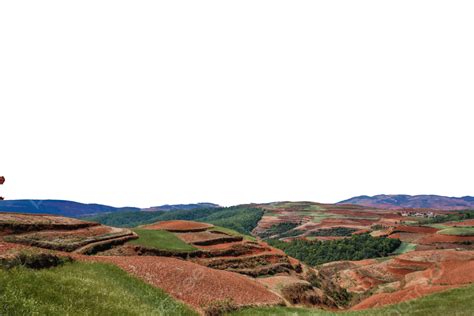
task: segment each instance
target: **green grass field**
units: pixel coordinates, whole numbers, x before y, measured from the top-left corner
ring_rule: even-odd
[[[474,236],[474,227],[452,227],[448,228],[438,231],[438,234],[448,235],[465,236]]]
[[[150,230],[137,228],[132,230],[138,234],[139,238],[131,241],[128,243],[146,247],[172,251],[192,251],[198,249],[186,243],[180,239],[174,234],[170,232],[162,230]]]
[[[175,301],[164,292],[130,276],[119,268],[109,264],[89,263],[81,263],[75,262],[59,267],[49,269],[37,270],[27,269],[22,267],[9,270],[0,270],[0,315],[198,315],[184,305]]]
[[[402,254],[407,252],[414,251],[415,250],[417,245],[412,243],[410,243],[402,242],[400,246],[392,253],[395,254]]]
[[[297,211],[299,212],[295,212],[295,215],[312,217],[312,222],[317,223],[321,222],[323,219],[332,218],[343,218],[343,216],[342,215],[334,214],[322,211]]]
[[[431,295],[418,299],[380,308],[361,311],[339,312],[330,312],[314,309],[293,308],[281,307],[257,308],[250,308],[227,314],[234,316],[284,316],[288,315],[295,316],[370,316],[400,315],[421,316],[429,315],[432,316],[444,316],[449,315],[464,316],[473,315],[474,307],[474,285],[470,286],[451,290]]]
[[[443,224],[427,224],[422,226],[430,227],[438,229],[445,229],[449,227],[450,226],[447,226]]]

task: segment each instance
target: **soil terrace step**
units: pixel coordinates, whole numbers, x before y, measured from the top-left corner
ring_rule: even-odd
[[[206,223],[189,221],[183,220],[173,220],[169,221],[165,221],[159,222],[153,224],[142,226],[141,228],[153,230],[164,230],[177,233],[182,232],[202,232],[214,227],[214,225]]]
[[[97,227],[81,229],[73,231],[44,231],[14,235],[4,237],[4,240],[15,243],[42,248],[70,252],[75,251],[82,248],[89,249],[89,245],[100,243],[104,245],[113,245],[123,243],[131,239],[137,238],[137,235],[128,229],[121,229],[103,226],[95,226]]]
[[[232,236],[221,232],[207,231],[202,232],[193,232],[179,233],[175,233],[178,237],[187,243],[194,245],[204,245],[202,246],[210,245],[214,245],[233,242],[240,241],[244,240],[242,236]]]
[[[265,253],[261,254],[247,256],[233,257],[219,257],[207,259],[201,259],[197,262],[209,267],[223,270],[234,269],[239,269],[254,268],[270,264],[283,263],[291,265],[287,256],[278,254],[270,253]]]
[[[73,251],[76,253],[91,255],[101,251],[109,249],[117,245],[121,245],[133,239],[137,239],[139,236],[132,232],[131,234],[128,234],[121,237],[112,237],[112,238],[99,241],[88,244]]]
[[[234,268],[225,269],[226,271],[233,272],[250,276],[255,278],[261,276],[273,275],[279,273],[289,273],[292,269],[291,264],[287,263],[274,263],[276,264],[271,264],[260,266],[254,268],[232,269]]]

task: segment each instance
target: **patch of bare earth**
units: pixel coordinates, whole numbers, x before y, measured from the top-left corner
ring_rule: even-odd
[[[390,230],[389,238],[396,238],[405,242],[418,244],[417,250],[440,249],[448,249],[465,248],[470,249],[469,244],[474,242],[474,236],[464,236],[446,235],[437,233],[440,229],[422,226],[399,226]],[[457,222],[458,226],[466,222]]]
[[[18,250],[26,248],[25,246],[17,244],[0,241],[0,257],[1,257],[8,254],[9,253],[13,250]]]
[[[452,286],[434,286],[428,287],[416,286],[408,288],[392,293],[383,293],[375,294],[356,305],[351,309],[356,310],[360,310],[394,304],[413,299],[422,297],[426,295],[446,290],[453,288]]]
[[[470,219],[460,222],[453,222],[443,223],[444,225],[453,227],[456,226],[462,227],[463,226],[474,226],[474,219]]]
[[[130,257],[96,257],[84,257],[85,260],[112,263],[133,275],[152,285],[163,289],[175,298],[201,310],[206,306],[215,301],[232,300],[237,306],[271,305],[280,304],[282,299],[251,278],[235,273],[212,269],[187,261],[165,257],[138,256]]]
[[[238,236],[232,236],[224,233],[209,231],[204,231],[202,232],[197,232],[175,233],[178,237],[187,243],[195,245],[206,245],[221,244],[229,242],[242,241],[244,237]]]
[[[141,227],[145,229],[160,230],[164,230],[172,232],[196,232],[208,230],[210,228],[214,227],[214,225],[206,223],[189,221],[183,220],[175,220],[171,221],[163,221]]]
[[[38,232],[14,235],[5,237],[5,239],[11,242],[55,250],[68,251],[73,251],[92,243],[104,241],[109,241],[128,236],[131,240],[135,235],[130,230],[103,226],[95,226],[82,229],[61,231],[42,231]]]
[[[99,225],[98,223],[82,221],[80,220],[51,215],[47,215],[11,213],[0,213],[0,236],[3,236],[11,234],[15,234],[34,231],[49,230],[69,230],[95,226]]]
[[[4,240],[8,242],[49,249],[53,250],[68,251],[78,251],[86,253],[97,250],[103,249],[113,245],[122,244],[131,239],[136,238],[136,235],[131,231],[127,229],[110,227],[88,222],[53,216],[36,215],[14,214],[6,214],[2,213],[0,216],[0,223],[4,223],[0,230]]]
[[[461,286],[474,282],[474,251],[439,250],[433,251],[414,251],[381,261],[374,261],[361,265],[356,262],[343,262],[324,265],[319,269],[321,273],[330,275],[332,280],[350,292],[359,293],[364,299],[351,308],[356,310],[397,303],[447,289]]]

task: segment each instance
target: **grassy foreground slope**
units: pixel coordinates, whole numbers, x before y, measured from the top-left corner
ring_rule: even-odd
[[[261,316],[265,315],[272,316],[284,316],[288,315],[297,316],[369,316],[401,315],[422,316],[428,315],[432,316],[459,315],[472,315],[474,308],[474,284],[470,286],[451,290],[426,296],[422,298],[404,302],[397,304],[374,309],[369,309],[361,311],[337,312],[331,312],[299,308],[274,307],[264,308],[250,308],[231,313],[234,316]]]
[[[198,315],[184,305],[175,301],[164,292],[130,276],[119,268],[108,264],[90,263],[81,263],[77,262],[59,267],[49,269],[37,270],[22,268],[16,268],[9,270],[0,270],[0,315]]]

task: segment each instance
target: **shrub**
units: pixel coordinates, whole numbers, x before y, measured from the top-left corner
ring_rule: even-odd
[[[0,267],[7,269],[10,269],[16,267],[21,266],[32,269],[41,269],[59,266],[67,262],[71,262],[72,258],[68,257],[64,257],[58,256],[54,254],[43,252],[30,252],[23,251],[18,253],[13,256],[5,258],[0,258]]]
[[[285,222],[287,223],[280,223],[272,226],[265,231],[258,235],[262,238],[267,238],[275,235],[279,235],[282,237],[284,237],[280,235],[291,236],[290,231],[294,229],[296,227],[300,225],[296,223]]]
[[[215,301],[204,307],[204,312],[206,316],[220,316],[236,310],[238,309],[237,305],[234,303],[232,299],[224,299],[226,300],[221,300]]]

